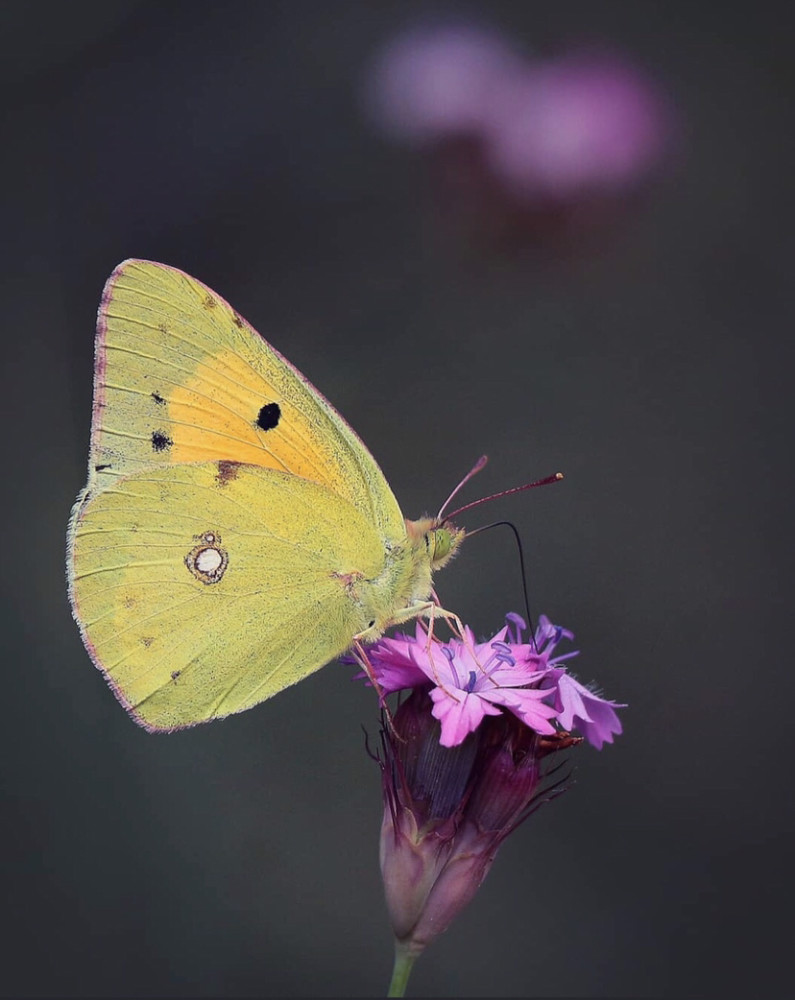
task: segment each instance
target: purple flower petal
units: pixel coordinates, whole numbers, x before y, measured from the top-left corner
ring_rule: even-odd
[[[427,678],[423,668],[417,662],[416,651],[422,648],[421,642],[428,639],[418,625],[415,638],[402,634],[389,638],[381,639],[368,653],[373,670],[381,688],[385,694],[424,684]]]
[[[467,626],[462,638],[443,643],[430,637],[418,623],[413,637],[402,633],[374,644],[368,653],[376,679],[384,694],[406,689],[430,686],[434,717],[441,723],[441,744],[447,747],[457,746],[480,725],[484,717],[507,711],[534,732],[546,736],[556,733],[555,723],[567,730],[578,729],[598,749],[623,730],[614,709],[622,706],[599,697],[567,674],[563,662],[577,652],[554,655],[559,641],[573,638],[573,633],[554,624],[545,616],[540,616],[535,635],[536,645],[510,642],[509,629],[512,624],[519,633],[519,620],[517,615],[491,639],[479,644]]]
[[[620,735],[623,731],[622,725],[613,708],[614,703],[597,700],[590,707],[592,719],[591,723],[583,723],[581,730],[587,739],[596,749],[600,750],[604,743],[612,743],[614,735]]]
[[[557,709],[545,703],[541,700],[548,695],[547,691],[538,689],[496,688],[491,691],[480,691],[479,695],[481,699],[501,705],[510,711],[528,726],[543,735],[552,735],[556,730],[548,721],[557,715]]]
[[[441,732],[440,743],[447,748],[459,745],[469,733],[475,731],[485,715],[500,715],[500,710],[478,696],[459,692],[456,699],[438,687],[429,692],[434,704],[432,714],[441,724]]]
[[[567,674],[561,668],[556,680],[556,706],[560,723],[566,730],[577,729],[583,733],[590,743],[598,749],[602,749],[603,743],[613,743],[613,736],[622,733],[622,726],[614,708],[627,706],[601,698]]]

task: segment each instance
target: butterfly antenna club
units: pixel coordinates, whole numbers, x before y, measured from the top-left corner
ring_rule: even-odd
[[[448,521],[466,511],[480,505],[502,497],[545,485],[549,485],[564,479],[562,472],[558,472],[539,480],[502,491],[474,501],[457,509],[445,517]],[[473,473],[471,473],[463,480],[461,485],[467,481]],[[454,496],[459,487],[457,488],[450,497]],[[473,471],[479,471],[477,465]]]

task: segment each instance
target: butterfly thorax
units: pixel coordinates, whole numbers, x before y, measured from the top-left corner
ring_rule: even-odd
[[[430,601],[433,573],[452,558],[464,537],[464,532],[448,523],[429,518],[406,520],[406,539],[388,551],[383,570],[376,578],[352,582],[352,589],[358,604],[367,615],[367,626],[360,635],[366,641],[375,641],[389,626],[407,621],[412,615],[404,612]]]

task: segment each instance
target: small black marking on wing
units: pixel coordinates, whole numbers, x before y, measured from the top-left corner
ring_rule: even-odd
[[[155,403],[159,405],[165,405],[165,399],[156,391],[151,393],[151,396]]]
[[[162,431],[157,430],[152,432],[151,439],[153,451],[162,452],[173,445],[173,441]]]
[[[94,466],[96,472],[101,472],[110,468],[111,468],[111,464],[99,464]]]
[[[261,408],[256,420],[256,425],[262,430],[266,431],[276,428],[281,417],[281,409],[277,403],[268,403]]]
[[[234,325],[241,329],[244,327],[244,322],[240,316],[236,313],[233,313],[233,321]]]
[[[171,672],[171,677],[174,682],[176,682],[181,673],[181,670],[175,670]]]

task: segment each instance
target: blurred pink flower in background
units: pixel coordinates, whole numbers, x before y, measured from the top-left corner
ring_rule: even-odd
[[[433,168],[437,199],[457,227],[463,222],[479,238],[491,242],[546,242],[550,235],[574,232],[620,218],[619,201],[625,201],[658,171],[671,147],[674,117],[668,99],[649,76],[623,56],[609,51],[573,51],[551,58],[522,56],[513,42],[495,30],[464,24],[412,28],[396,36],[377,53],[365,82],[364,99],[372,125],[390,140],[421,149]]]
[[[521,71],[522,60],[511,44],[500,33],[464,24],[410,29],[396,37],[379,51],[371,67],[364,96],[368,112],[376,127],[392,138],[410,143],[434,142],[452,135],[478,131],[488,117],[503,78]]]
[[[532,65],[506,83],[481,125],[486,159],[495,176],[520,197],[530,199],[565,199],[588,193],[619,191],[643,177],[657,164],[666,144],[668,115],[662,99],[650,82],[638,71],[618,57],[606,54],[574,54]]]

